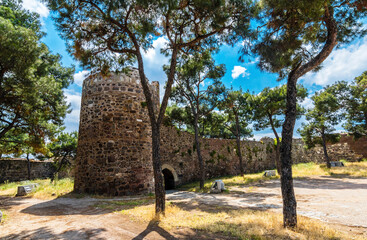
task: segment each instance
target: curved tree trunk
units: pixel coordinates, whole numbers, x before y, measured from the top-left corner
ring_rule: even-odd
[[[297,91],[296,87],[297,81],[303,75],[319,66],[330,54],[337,43],[337,33],[338,31],[336,22],[333,15],[333,7],[325,5],[325,11],[324,20],[328,33],[326,41],[324,46],[318,54],[303,66],[301,61],[297,66],[294,66],[288,77],[287,86],[287,99],[285,119],[282,131],[282,140],[280,150],[281,176],[281,183],[283,203],[283,219],[285,227],[294,227],[297,225],[296,202],[293,186],[292,169],[292,157],[291,153],[292,147],[292,141],[294,126],[296,118]]]
[[[324,129],[322,129],[322,134],[321,132],[322,138],[323,147],[324,155],[327,165],[327,168],[331,168],[330,158],[329,157],[327,152],[326,139],[324,131]]]
[[[282,140],[280,148],[281,172],[281,186],[283,201],[283,219],[285,227],[295,227],[297,224],[297,216],[296,209],[297,205],[293,186],[292,167],[292,163],[293,163],[291,154],[292,148],[292,143],[294,127],[296,119],[297,90],[296,88],[297,82],[297,78],[293,77],[293,74],[290,74],[287,83],[287,99],[285,120],[283,125],[282,134]]]

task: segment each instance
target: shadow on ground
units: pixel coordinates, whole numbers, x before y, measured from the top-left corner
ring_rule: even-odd
[[[343,178],[340,178],[332,176],[321,176],[318,178],[309,177],[295,178],[294,181],[294,187],[298,188],[313,189],[335,189],[339,190],[348,189],[348,190],[353,189],[367,189],[367,184],[363,183],[356,183],[345,181],[347,179],[365,179],[367,178],[355,177],[345,177],[343,174]],[[280,180],[273,181],[256,184],[256,186],[260,186],[264,188],[280,188]]]
[[[78,230],[71,230],[65,231],[59,234],[53,232],[50,228],[46,227],[42,227],[31,231],[23,231],[19,233],[15,234],[11,234],[3,237],[1,238],[5,240],[28,239],[35,239],[39,240],[58,239],[62,240],[77,239],[90,239],[101,240],[106,238],[102,238],[98,237],[99,234],[107,230],[103,228],[91,229],[87,229],[83,228]]]
[[[115,211],[131,209],[139,205],[139,206],[154,203],[154,200],[147,199],[142,202],[139,200],[135,201],[127,200],[110,199],[108,200],[89,198],[83,198],[79,199],[71,198],[65,198],[63,197],[52,200],[34,204],[20,211],[22,213],[34,215],[39,216],[52,216],[75,215],[97,215],[110,213]]]

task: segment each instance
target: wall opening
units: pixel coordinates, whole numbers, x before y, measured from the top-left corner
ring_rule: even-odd
[[[175,189],[175,182],[173,173],[168,169],[166,168],[165,170],[164,168],[162,172],[164,176],[164,180],[165,190],[170,190]]]

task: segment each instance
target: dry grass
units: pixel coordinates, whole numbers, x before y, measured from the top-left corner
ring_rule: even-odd
[[[38,179],[31,181],[14,182],[10,183],[5,183],[0,185],[0,196],[15,196],[17,191],[17,186],[30,184],[31,183],[38,183],[39,185],[36,190],[28,195],[26,196],[42,199],[50,199],[60,197],[69,194],[73,191],[74,183],[73,179],[68,178],[64,178],[66,179],[61,179],[52,183],[51,183],[49,179]]]
[[[325,176],[342,177],[346,176],[357,177],[367,177],[367,161],[359,162],[345,162],[344,160],[345,167],[335,167],[328,169],[325,164],[307,163],[303,163],[297,164],[292,167],[293,171],[293,178],[301,178],[311,176]],[[243,176],[227,176],[219,178],[210,179],[205,182],[204,189],[202,190],[199,189],[199,182],[195,182],[184,185],[179,188],[187,191],[200,192],[208,192],[213,181],[219,179],[223,180],[226,186],[230,187],[233,186],[239,186],[248,185],[272,179],[277,179],[280,177],[278,175],[273,177],[263,177],[264,172],[259,173],[251,174],[246,174]]]
[[[169,231],[179,228],[186,228],[235,237],[239,239],[335,239],[362,239],[348,233],[340,232],[319,221],[300,216],[298,218],[298,227],[294,229],[284,229],[282,223],[283,219],[281,214],[276,213],[269,211],[265,211],[242,209],[233,209],[222,207],[218,207],[210,209],[204,208],[204,211],[200,208],[185,210],[177,205],[173,204],[168,204],[166,208],[166,216],[159,218],[159,226]],[[120,213],[126,215],[135,221],[142,222],[158,221],[154,214],[154,205],[146,205],[144,206],[138,206],[134,208],[120,211]]]

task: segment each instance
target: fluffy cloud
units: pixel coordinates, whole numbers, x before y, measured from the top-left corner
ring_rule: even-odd
[[[162,100],[164,93],[164,88],[166,80],[166,75],[164,71],[163,70],[163,65],[168,64],[169,58],[165,56],[161,53],[161,49],[165,47],[168,42],[168,40],[163,37],[160,37],[153,41],[153,46],[154,48],[149,49],[147,52],[143,52],[143,56],[145,71],[147,78],[151,81],[158,81],[160,84],[160,97]]]
[[[67,132],[78,130],[81,102],[81,93],[73,91],[68,89],[65,92],[66,99],[69,104],[71,104],[72,112],[66,116],[65,120],[66,130]]]
[[[310,97],[306,97],[303,102],[298,103],[306,109],[309,109],[314,107],[313,100],[312,102],[311,96]]]
[[[303,82],[310,85],[314,84],[322,86],[325,86],[341,80],[351,81],[357,76],[359,76],[362,72],[367,70],[366,64],[367,60],[367,38],[365,38],[355,44],[348,46],[349,47],[334,50],[329,57],[325,61],[322,68],[319,72],[313,73],[309,73],[304,77]]]
[[[41,17],[47,18],[49,14],[49,10],[45,4],[38,0],[23,0],[23,7],[28,10],[34,12],[38,13]]]
[[[90,72],[91,71],[84,70],[82,71],[80,71],[74,74],[74,83],[78,85],[78,86],[82,86],[83,82],[83,81],[87,76]]]
[[[153,41],[153,48],[149,49],[147,52],[143,52],[143,56],[144,60],[146,60],[148,64],[161,65],[164,63],[167,63],[168,58],[161,54],[160,50],[166,46],[168,42],[168,40],[167,39],[163,37],[160,37]]]
[[[247,69],[245,67],[239,66],[234,66],[233,70],[232,71],[232,75],[231,75],[233,79],[235,79],[239,77],[241,74],[243,78],[245,76],[249,74],[247,73],[246,72]]]

